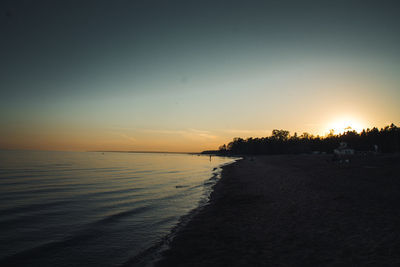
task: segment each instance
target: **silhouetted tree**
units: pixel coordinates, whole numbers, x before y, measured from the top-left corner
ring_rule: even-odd
[[[290,135],[289,131],[284,130],[280,130],[274,129],[272,132],[272,137],[280,141],[287,141]]]
[[[229,144],[220,146],[219,151],[222,154],[287,154],[308,153],[313,151],[330,152],[339,145],[340,142],[345,142],[355,149],[361,151],[373,151],[376,144],[381,152],[400,152],[400,128],[393,124],[380,129],[375,127],[371,129],[365,129],[359,134],[349,126],[344,133],[336,135],[332,129],[326,137],[314,136],[305,132],[299,137],[296,132],[293,136],[290,136],[290,132],[286,130],[280,130],[274,129],[269,137],[243,139],[238,137],[234,138]]]

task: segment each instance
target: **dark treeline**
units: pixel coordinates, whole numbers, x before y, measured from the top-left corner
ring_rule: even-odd
[[[235,138],[227,145],[220,146],[219,150],[219,154],[231,155],[246,154],[288,154],[309,153],[316,151],[330,153],[342,142],[346,142],[350,148],[360,151],[373,151],[376,144],[379,152],[400,152],[400,128],[392,124],[381,129],[375,128],[363,130],[360,134],[350,129],[342,134],[334,135],[333,130],[325,137],[315,136],[305,133],[299,136],[295,133],[291,136],[289,131],[283,130],[273,130],[272,135],[268,137],[243,139],[241,138]]]

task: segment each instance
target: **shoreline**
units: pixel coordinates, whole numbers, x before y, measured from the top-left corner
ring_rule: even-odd
[[[156,243],[152,246],[143,251],[129,260],[120,266],[148,266],[146,267],[154,266],[161,259],[164,252],[170,250],[170,245],[173,240],[188,223],[203,209],[210,203],[211,196],[214,192],[214,188],[221,178],[222,174],[223,168],[232,164],[233,164],[242,159],[241,157],[228,157],[232,159],[232,162],[225,163],[221,164],[213,169],[211,177],[204,181],[203,185],[204,189],[203,196],[199,200],[196,207],[180,217],[178,223],[172,228],[168,234],[164,236]]]
[[[400,189],[400,156],[396,154],[369,157],[355,156],[350,164],[332,163],[330,155],[289,155],[248,157],[223,167],[220,180],[214,185],[209,204],[202,208],[177,232],[168,249],[162,253],[164,257],[154,266],[258,266],[262,265],[281,266],[298,266],[321,265],[328,266],[351,265],[369,265],[394,266],[400,264],[400,216],[400,197],[398,193]]]

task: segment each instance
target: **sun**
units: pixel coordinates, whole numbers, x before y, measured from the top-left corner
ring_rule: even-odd
[[[364,125],[359,120],[351,118],[345,118],[343,119],[339,119],[334,121],[328,125],[328,133],[330,130],[334,130],[334,134],[341,134],[348,131],[352,131],[354,130],[359,133],[364,129]]]

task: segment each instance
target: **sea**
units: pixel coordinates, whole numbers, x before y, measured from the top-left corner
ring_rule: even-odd
[[[172,238],[199,208],[207,204],[213,186],[220,177],[221,166],[235,162],[235,158],[191,154],[159,153],[87,152],[4,151],[0,151],[0,266],[152,266],[159,258],[163,250],[167,249]]]

